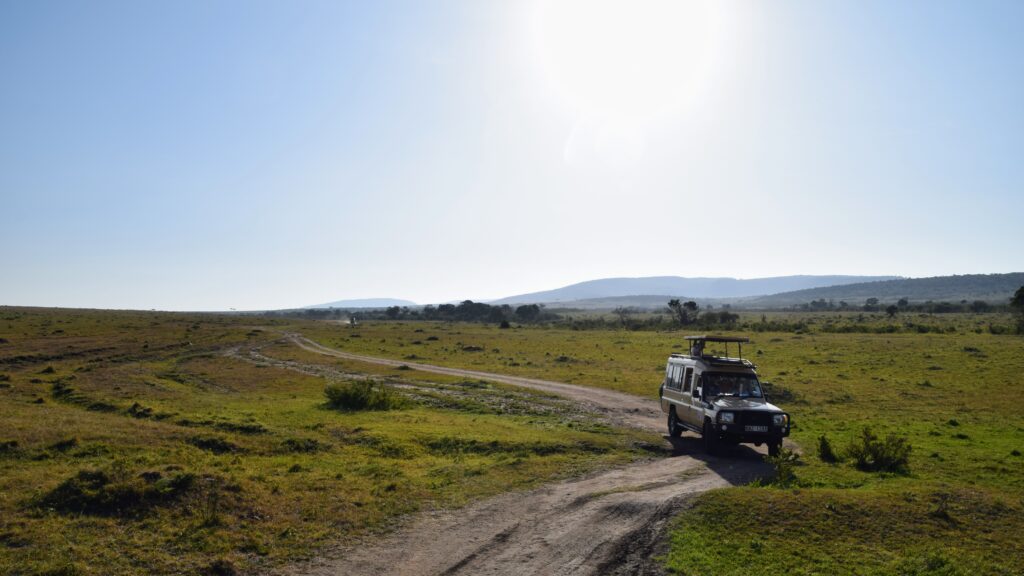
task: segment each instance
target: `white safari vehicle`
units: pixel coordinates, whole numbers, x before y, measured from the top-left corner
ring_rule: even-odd
[[[701,335],[685,337],[690,343],[690,354],[671,354],[667,361],[665,377],[659,393],[662,410],[667,416],[669,436],[678,437],[685,429],[701,434],[707,452],[715,453],[721,444],[753,443],[757,446],[767,443],[769,455],[778,455],[784,437],[790,434],[790,416],[768,401],[758,380],[754,364],[742,358],[742,344],[750,341],[746,338]],[[704,353],[706,343],[725,343],[725,356],[717,356]],[[738,357],[728,357],[729,343],[736,343]]]

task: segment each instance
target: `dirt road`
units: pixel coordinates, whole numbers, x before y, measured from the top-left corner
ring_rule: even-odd
[[[686,505],[692,496],[710,489],[748,482],[769,472],[758,452],[741,446],[720,457],[708,457],[701,452],[699,439],[687,434],[678,439],[666,439],[666,457],[547,486],[527,492],[509,493],[457,510],[427,513],[386,537],[331,552],[308,563],[290,567],[285,574],[318,576],[367,575],[417,576],[438,575],[532,575],[657,574],[661,572],[651,558],[657,554],[667,520]],[[306,350],[335,357],[394,366],[405,364],[417,370],[501,382],[555,393],[589,404],[616,422],[660,432],[665,422],[655,401],[606,390],[533,379],[364,356],[328,348],[294,333],[285,338]]]
[[[403,365],[413,369],[433,373],[498,382],[553,393],[586,405],[594,411],[599,412],[615,423],[651,431],[664,428],[665,419],[656,401],[609,390],[550,381],[470,370],[453,368],[360,355],[325,347],[298,334],[287,334],[286,339],[305,350],[339,358],[397,367]]]

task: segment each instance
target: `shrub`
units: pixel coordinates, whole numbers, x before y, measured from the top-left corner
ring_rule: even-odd
[[[774,468],[774,474],[773,483],[782,486],[788,486],[797,480],[794,468],[800,464],[799,455],[791,450],[783,448],[780,451],[778,456],[770,456],[766,457],[766,461]]]
[[[205,477],[201,485],[200,493],[195,501],[193,510],[201,524],[199,525],[207,527],[221,525],[220,509],[221,505],[221,483],[219,478],[213,477]]]
[[[327,398],[327,403],[330,407],[341,410],[355,411],[360,410],[386,410],[399,408],[402,404],[401,399],[394,395],[382,384],[375,384],[369,381],[350,381],[339,383],[332,383],[326,386],[324,392]]]
[[[267,428],[263,425],[257,422],[247,422],[243,423],[229,422],[216,422],[212,425],[217,429],[249,435],[263,434],[268,432]]]
[[[956,522],[950,512],[950,500],[951,498],[949,494],[939,493],[934,498],[934,504],[929,510],[928,515],[934,518],[955,524]]]
[[[214,436],[194,436],[188,439],[189,443],[198,448],[218,454],[241,451],[240,447],[222,438]]]
[[[767,382],[762,382],[763,393],[773,402],[792,403],[806,403],[801,396],[789,389],[777,383]]]
[[[40,507],[52,509],[59,512],[111,516],[124,516],[144,511],[151,507],[175,500],[185,494],[194,484],[194,476],[189,473],[178,473],[166,478],[155,478],[151,476],[120,478],[123,474],[93,470],[82,470],[36,500],[35,504]]]
[[[841,459],[835,452],[830,441],[825,435],[821,435],[818,440],[818,455],[820,460],[827,463],[835,463],[841,461]]]
[[[236,576],[238,572],[233,563],[226,559],[219,559],[206,566],[200,573],[204,576]]]
[[[59,441],[49,446],[48,449],[59,452],[65,452],[69,450],[78,446],[80,441],[75,437],[72,437]]]
[[[153,408],[143,406],[137,402],[134,402],[131,407],[127,410],[127,414],[131,415],[132,417],[139,418],[151,418],[153,415]]]
[[[323,447],[321,443],[314,439],[304,439],[288,438],[281,443],[284,450],[290,452],[307,453],[316,452],[322,449]]]
[[[860,435],[850,445],[847,451],[849,456],[854,460],[857,468],[864,471],[878,471],[900,473],[908,473],[909,459],[912,448],[906,438],[890,434],[883,440],[879,439],[868,427],[864,427]]]

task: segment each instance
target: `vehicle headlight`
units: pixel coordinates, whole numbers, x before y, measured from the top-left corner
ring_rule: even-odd
[[[731,412],[721,412],[718,417],[720,423],[727,424],[733,424],[735,415]]]
[[[773,417],[773,424],[778,427],[782,427],[788,424],[788,415],[784,414],[774,414]]]

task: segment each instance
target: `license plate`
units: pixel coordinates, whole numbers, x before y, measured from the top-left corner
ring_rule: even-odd
[[[745,425],[745,432],[768,432],[768,426]]]

